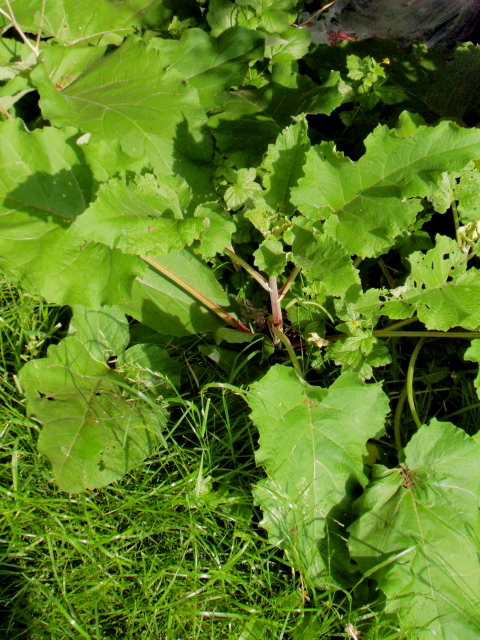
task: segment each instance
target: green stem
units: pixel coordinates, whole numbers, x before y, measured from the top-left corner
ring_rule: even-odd
[[[302,380],[304,378],[303,373],[290,341],[283,331],[278,330],[275,326],[273,322],[270,322],[270,327],[273,334],[284,346],[288,354],[292,364],[296,372]]]
[[[38,59],[39,55],[39,49],[33,45],[21,28],[17,21],[11,6],[9,0],[5,0],[5,3],[9,12],[9,14],[2,9],[0,9],[0,13],[9,20],[10,20],[13,26],[23,41],[31,50]]]
[[[402,439],[401,420],[404,405],[407,398],[407,385],[405,384],[400,394],[397,404],[395,412],[394,421],[394,434],[396,447],[398,456],[398,460],[400,463],[404,461],[405,456],[404,455]]]
[[[385,329],[392,331],[412,323],[418,321],[418,317],[415,315],[410,318],[400,321],[389,326]]]
[[[421,338],[451,338],[472,339],[476,339],[480,338],[480,332],[466,331],[462,332],[458,331],[447,332],[437,331],[397,331],[389,329],[377,330],[372,331],[375,337],[390,337]],[[335,334],[337,335],[326,336],[325,339],[330,342],[334,342],[342,339],[349,338],[348,334]]]
[[[423,345],[426,338],[422,337],[418,342],[413,352],[408,366],[406,383],[408,400],[413,419],[418,429],[422,426],[422,422],[420,420],[416,409],[413,386],[413,378],[416,360]]]
[[[238,256],[235,252],[228,248],[224,248],[224,253],[229,256],[234,263],[239,265],[243,267],[266,291],[270,293],[270,288],[267,282],[263,276],[259,273],[244,260]]]
[[[453,199],[451,206],[452,210],[455,229],[457,244],[458,245],[461,250],[462,248],[462,241],[459,234],[460,222],[457,207],[456,201],[454,200]]]
[[[480,332],[466,331],[454,331],[450,332],[434,331],[391,331],[387,330],[377,330],[373,331],[373,335],[377,337],[402,337],[435,338],[452,338],[475,339],[480,338]]]
[[[279,295],[279,300],[282,300],[285,295],[291,287],[301,270],[301,267],[295,266],[289,275],[287,279],[281,288],[278,293]]]
[[[225,322],[240,331],[251,334],[252,331],[228,313],[220,306],[172,271],[150,256],[140,256],[141,259],[170,280],[190,295]]]

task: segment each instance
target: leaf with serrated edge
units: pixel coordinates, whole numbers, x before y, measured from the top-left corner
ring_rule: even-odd
[[[372,482],[356,505],[361,516],[350,528],[350,550],[362,573],[370,572],[387,598],[386,614],[397,614],[401,625],[415,627],[415,639],[426,640],[434,637],[440,640],[477,640],[480,626],[480,602],[478,588],[480,580],[480,564],[478,556],[478,533],[480,525],[478,507],[480,484],[480,446],[462,430],[450,423],[433,420],[428,426],[424,425],[412,438],[405,450],[406,459],[403,469],[388,469],[382,466],[375,466]],[[402,552],[406,552],[401,560],[387,561]]]
[[[107,0],[83,0],[79,2],[75,0],[10,0],[10,5],[17,20],[24,31],[36,34],[42,24],[42,35],[55,37],[62,41],[72,43],[79,40],[87,41],[98,40],[102,35],[113,32],[123,37],[134,32],[135,28],[141,27],[145,22],[145,10],[157,12],[156,21],[161,16],[167,16],[169,12],[161,7],[162,0],[125,0],[120,3],[114,3]],[[0,4],[1,8],[8,12],[8,8],[3,0]],[[5,17],[0,15],[0,25],[5,21]],[[157,5],[156,10],[152,5]]]
[[[381,125],[365,139],[366,152],[356,163],[334,151],[331,143],[323,143],[309,150],[304,168],[305,175],[292,191],[292,203],[305,215],[314,219],[327,219],[324,230],[346,247],[349,253],[364,257],[377,256],[387,251],[394,244],[394,238],[408,229],[421,209],[420,198],[434,193],[437,188],[437,178],[444,171],[460,171],[469,161],[480,157],[480,130],[466,129],[450,122],[442,122],[435,127],[420,127],[412,137],[398,138],[394,132]]]
[[[286,215],[292,214],[295,209],[290,202],[290,190],[297,185],[299,179],[303,174],[303,165],[309,145],[307,131],[308,125],[304,116],[298,122],[285,129],[278,137],[274,145],[270,145],[262,165],[267,171],[263,178],[263,185],[266,190],[264,197],[265,201],[272,209],[277,210]]]
[[[260,482],[254,492],[256,499],[262,508],[264,517],[262,524],[268,531],[270,541],[285,550],[296,567],[307,577],[318,584],[327,579],[328,569],[319,551],[319,544],[325,536],[326,520],[331,512],[340,502],[353,499],[351,493],[355,485],[366,486],[367,479],[363,472],[363,456],[366,452],[365,441],[382,431],[385,417],[388,411],[388,401],[379,384],[365,385],[355,374],[343,374],[327,389],[311,386],[300,381],[293,369],[276,364],[265,377],[252,385],[248,400],[252,412],[251,416],[260,433],[260,446],[256,454],[256,461],[265,467],[269,479]]]
[[[79,153],[66,142],[76,133],[72,128],[60,131],[51,127],[27,132],[20,121],[9,120],[0,124],[2,143],[0,150],[0,163],[4,168],[0,177],[0,266],[25,287],[40,293],[50,302],[61,304],[83,304],[97,308],[104,304],[114,304],[128,297],[134,278],[143,273],[145,267],[137,257],[124,255],[119,251],[94,242],[87,242],[73,232],[70,225],[88,205],[92,188],[92,180],[88,166],[79,161]]]
[[[165,419],[161,410],[153,412],[143,402],[117,385],[107,362],[111,355],[121,353],[128,340],[128,325],[124,314],[115,308],[94,311],[75,306],[69,335],[58,344],[49,347],[47,358],[29,361],[21,371],[19,377],[26,396],[28,411],[36,416],[43,426],[38,443],[38,450],[52,462],[54,478],[61,489],[73,493],[106,485],[120,478],[152,452],[158,440],[158,430],[164,425]]]
[[[128,254],[143,255],[149,253],[167,253],[171,250],[181,249],[200,238],[204,229],[202,221],[198,219],[183,219],[178,202],[163,197],[152,187],[146,186],[126,185],[123,181],[113,180],[100,188],[96,200],[75,222],[72,229],[81,237],[91,241],[99,242]]]
[[[386,300],[381,308],[381,313],[397,319],[410,317],[416,311],[419,318],[428,329],[445,331],[458,325],[474,331],[480,324],[480,301],[478,294],[480,283],[480,272],[476,269],[466,270],[467,258],[459,248],[454,240],[444,236],[437,236],[435,247],[426,253],[416,252],[410,255],[411,273],[404,286],[383,295]]]
[[[204,130],[206,115],[199,102],[197,91],[194,87],[184,83],[180,74],[174,70],[163,70],[167,63],[161,54],[152,47],[132,37],[115,51],[87,68],[82,75],[62,92],[57,91],[49,79],[44,66],[39,64],[32,73],[32,80],[37,86],[41,96],[40,103],[43,115],[57,126],[72,125],[92,134],[92,141],[103,139],[107,141],[118,139],[124,151],[133,157],[146,156],[158,173],[181,175],[203,197],[212,192],[209,182],[212,149],[210,137]]]

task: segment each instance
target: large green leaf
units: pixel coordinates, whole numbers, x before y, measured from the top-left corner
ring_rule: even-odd
[[[334,296],[343,296],[350,286],[360,282],[358,270],[354,268],[351,258],[343,246],[329,236],[323,234],[308,221],[301,221],[307,224],[295,224],[292,230],[293,241],[292,248],[293,258],[296,264],[302,267],[306,278],[312,282],[321,283],[324,294]]]
[[[200,237],[204,229],[203,221],[198,218],[183,219],[178,197],[174,192],[171,199],[166,197],[155,184],[126,185],[124,181],[113,180],[101,187],[96,200],[85,213],[76,220],[74,227],[76,233],[88,240],[102,243],[112,248],[117,248],[128,254],[143,255],[149,253],[167,253],[173,249],[182,249]]]
[[[173,173],[183,176],[198,195],[204,197],[212,193],[209,164],[211,159],[212,149],[210,137],[204,130],[206,115],[200,104],[196,89],[183,81],[182,76],[175,69],[163,70],[168,63],[160,52],[135,38],[131,38],[115,51],[87,68],[81,76],[61,92],[57,90],[49,79],[44,65],[39,65],[32,73],[32,78],[39,90],[41,98],[40,103],[43,115],[56,125],[72,125],[92,134],[92,141],[104,140],[109,141],[119,139],[124,151],[133,157],[146,156],[156,171],[169,175]]]
[[[326,527],[333,513],[337,520],[351,499],[355,487],[367,485],[367,479],[363,472],[363,457],[366,453],[366,441],[383,430],[384,419],[388,411],[388,401],[379,384],[365,385],[355,374],[343,374],[327,389],[311,386],[300,381],[293,369],[276,365],[258,382],[252,385],[248,400],[252,412],[251,416],[260,433],[260,446],[256,454],[256,461],[265,467],[269,478],[261,482],[253,492],[263,511],[264,518],[262,524],[268,531],[270,541],[286,550],[292,562],[309,579],[319,583],[327,578],[336,545],[332,540],[330,550],[321,554],[321,543],[327,534]]]
[[[209,125],[212,129],[219,148],[239,167],[247,167],[259,165],[268,145],[275,142],[282,129],[290,125],[293,117],[303,114],[329,114],[342,103],[343,98],[338,87],[340,76],[334,73],[323,85],[316,84],[310,78],[297,74],[292,76],[288,87],[278,83],[270,82],[259,89],[240,89],[232,94],[222,111],[210,118]]]
[[[111,356],[121,354],[128,341],[128,326],[124,315],[115,308],[105,308],[101,311],[92,311],[82,307],[75,307],[69,335],[57,345],[49,347],[47,358],[29,361],[20,372],[20,380],[27,398],[27,408],[43,425],[38,444],[39,451],[52,462],[54,478],[62,490],[73,492],[100,487],[120,478],[152,452],[165,419],[161,409],[153,410],[136,396],[127,392],[118,384],[107,362]]]
[[[0,177],[0,265],[7,273],[25,286],[41,293],[48,301],[63,304],[83,304],[98,308],[103,304],[113,304],[128,297],[134,278],[145,270],[138,257],[124,255],[119,251],[94,242],[88,242],[71,231],[71,222],[85,210],[91,197],[92,179],[89,167],[81,161],[81,154],[71,141],[76,132],[72,128],[61,131],[50,127],[28,133],[20,121],[10,120],[0,124],[2,143],[0,147],[0,164],[5,168]]]
[[[105,34],[112,33],[123,36],[133,33],[134,29],[143,25],[153,20],[156,24],[169,15],[169,11],[162,7],[163,0],[122,0],[122,2],[112,2],[108,0],[83,0],[79,3],[75,0],[10,0],[10,4],[16,19],[24,31],[36,34],[41,24],[43,36],[52,36],[62,41],[73,43],[77,41],[97,40]],[[1,8],[8,13],[8,8],[4,0],[0,4]],[[4,16],[0,16],[1,25],[9,22]],[[44,9],[42,17],[42,7],[44,3]]]
[[[218,38],[214,38],[201,29],[188,29],[179,41],[159,39],[153,41],[155,48],[162,52],[169,64],[169,69],[174,68],[187,83],[192,85],[197,89],[202,106],[207,110],[221,106],[229,98],[228,89],[241,84],[248,69],[250,60],[263,58],[264,39],[258,32],[240,27],[233,27],[223,32]]]
[[[213,314],[208,311],[194,298],[177,286],[167,278],[157,273],[153,268],[149,268],[142,277],[137,278],[132,289],[132,295],[122,307],[128,314],[162,334],[181,336],[197,333],[208,333],[226,325]],[[215,277],[211,269],[192,254],[185,250],[162,255],[156,255],[155,259],[212,300],[230,312],[230,300]]]
[[[371,573],[387,597],[386,614],[396,614],[402,628],[416,628],[414,637],[420,640],[435,638],[446,640],[477,640],[480,627],[480,604],[478,588],[480,581],[480,565],[478,553],[478,538],[480,530],[478,503],[480,493],[480,446],[464,432],[451,424],[433,420],[430,425],[422,427],[405,448],[406,460],[402,468],[390,469],[380,466],[375,467],[372,483],[358,502],[360,517],[350,528],[350,550],[361,571]]]
[[[81,73],[89,66],[104,55],[107,49],[107,46],[97,46],[93,47],[82,43],[71,46],[62,46],[56,45],[45,48],[42,52],[41,58],[50,79],[57,89],[63,90],[69,85],[76,80]]]
[[[266,171],[263,180],[263,185],[267,190],[264,196],[266,203],[274,210],[279,210],[282,214],[290,215],[294,212],[294,208],[290,201],[290,193],[292,188],[297,186],[299,178],[303,175],[303,166],[307,152],[310,146],[307,133],[308,125],[304,115],[294,124],[282,131],[274,144],[270,145],[262,164]]]
[[[350,254],[357,254],[363,257],[380,255],[392,246],[396,237],[408,229],[421,209],[420,197],[431,195],[437,188],[437,179],[445,170],[460,171],[470,160],[480,158],[480,131],[476,129],[464,129],[450,122],[443,122],[435,127],[420,127],[414,136],[403,138],[381,126],[365,139],[366,152],[356,163],[336,151],[331,144],[324,143],[309,150],[304,168],[305,175],[292,191],[292,203],[305,215],[314,219],[327,219],[325,226],[326,232],[344,245]]]

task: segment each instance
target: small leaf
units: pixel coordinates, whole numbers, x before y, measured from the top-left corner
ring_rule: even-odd
[[[311,42],[309,31],[292,26],[289,26],[286,30],[282,31],[280,37],[277,42],[266,47],[265,55],[277,63],[279,62],[284,63],[304,57],[308,50]]]
[[[255,258],[255,265],[270,276],[277,276],[283,273],[287,260],[287,256],[283,249],[282,243],[272,235],[268,235],[253,254]]]
[[[198,249],[198,253],[207,260],[212,258],[218,253],[223,254],[224,249],[232,244],[232,234],[236,231],[236,226],[231,214],[223,208],[221,204],[217,202],[209,202],[198,206],[193,216],[202,220],[204,225],[202,234]]]
[[[248,169],[240,169],[235,172],[235,181],[232,186],[228,187],[225,193],[225,201],[229,209],[238,209],[250,199],[254,198],[256,192],[261,191],[261,187],[256,181],[256,173],[255,169],[252,168]]]

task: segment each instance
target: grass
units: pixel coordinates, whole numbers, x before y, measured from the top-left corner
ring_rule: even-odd
[[[307,589],[284,555],[269,545],[250,491],[263,474],[253,463],[257,436],[244,401],[229,390],[211,386],[199,394],[199,388],[211,381],[233,381],[231,370],[239,365],[230,361],[230,377],[203,355],[209,351],[195,339],[171,346],[172,355],[181,353],[186,363],[183,390],[170,416],[166,448],[160,446],[154,455],[119,482],[105,488],[73,496],[58,491],[52,481],[49,465],[35,450],[40,425],[25,415],[23,400],[15,374],[28,359],[43,357],[49,344],[65,336],[70,310],[45,305],[42,301],[2,282],[0,291],[0,638],[35,640],[91,639],[158,640],[336,640],[359,637],[355,628],[363,630],[362,639],[400,640],[416,636],[376,620],[367,595],[353,606],[346,595],[332,590]],[[468,431],[476,430],[479,414],[471,366],[459,359],[457,343],[440,350],[427,342],[418,360],[414,381],[418,414],[451,418]],[[400,377],[386,380],[394,407],[413,345],[398,347],[392,370]],[[411,420],[405,407],[404,422],[408,431]]]
[[[68,322],[68,310],[48,306],[3,282],[0,295],[0,391],[2,402],[0,413],[0,498],[2,515],[0,529],[0,632],[1,639],[58,640],[66,638],[172,640],[237,638],[242,640],[303,638],[305,629],[316,629],[316,638],[344,637],[344,622],[329,593],[317,594],[308,602],[302,593],[300,580],[279,551],[268,544],[251,497],[251,486],[260,478],[253,461],[256,435],[243,402],[229,391],[212,389],[194,403],[184,398],[173,411],[167,449],[159,448],[155,455],[118,483],[104,489],[73,496],[59,492],[53,484],[47,462],[35,451],[39,425],[25,416],[23,401],[15,375],[27,359],[44,356],[49,343],[60,338]],[[187,363],[196,382],[220,374],[197,355]]]

